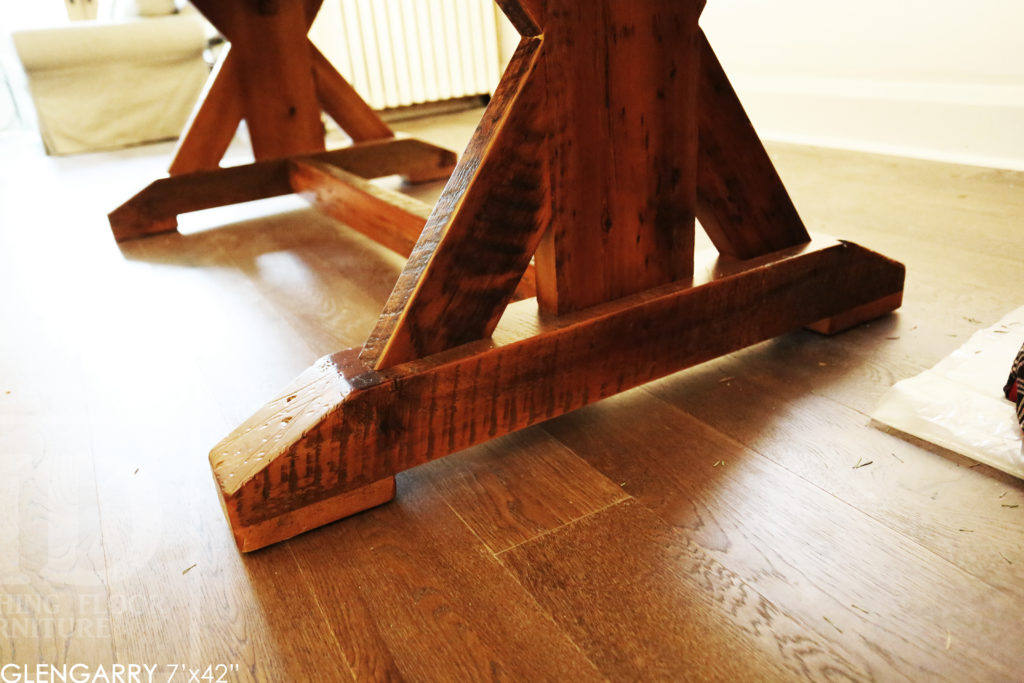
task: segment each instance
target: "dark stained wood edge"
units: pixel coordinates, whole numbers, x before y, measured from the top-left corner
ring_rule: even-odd
[[[541,30],[539,26],[540,9],[534,0],[496,0],[496,3],[522,37],[535,37],[541,34]]]
[[[701,31],[699,37],[701,57],[701,76],[698,99],[699,134],[697,192],[697,218],[721,254],[743,259],[750,258],[807,242],[810,238],[777,172],[705,35]]]
[[[177,223],[176,218],[179,214],[292,193],[289,159],[285,158],[208,171],[195,172],[156,180],[107,216],[116,240],[121,241],[175,230]],[[365,178],[372,178],[398,174],[427,175],[447,175],[455,165],[456,156],[453,152],[416,139],[387,139],[354,144],[348,147],[308,156],[312,160],[324,162]]]
[[[492,338],[380,371],[371,369],[352,349],[323,359],[213,449],[209,458],[233,525],[254,526],[287,514],[294,526],[306,507],[365,486],[422,463],[551,418],[679,370],[806,325],[890,297],[903,290],[904,266],[853,244],[831,241],[783,251],[747,262],[705,257],[694,283],[675,283],[555,319],[538,316],[535,300],[511,304]],[[313,516],[308,529],[323,523],[321,516]]]

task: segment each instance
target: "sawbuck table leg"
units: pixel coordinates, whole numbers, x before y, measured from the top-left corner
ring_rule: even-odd
[[[292,187],[289,160],[308,160],[323,164],[336,164],[338,168],[363,180],[384,175],[401,175],[412,183],[448,178],[456,163],[455,153],[417,140],[399,140],[306,36],[323,0],[296,2],[258,3],[247,0],[197,0],[193,3],[230,42],[218,63],[176,149],[167,178],[157,180],[109,214],[110,225],[118,242],[175,230],[181,213],[295,192],[309,192],[309,186]],[[226,169],[218,166],[243,118],[247,122],[255,163]],[[320,113],[325,110],[354,141],[353,147],[326,153]]]
[[[394,495],[395,473],[558,415],[646,382],[803,326],[832,332],[893,310],[901,304],[904,266],[854,244],[809,235],[698,24],[703,0],[499,0],[523,38],[479,127],[434,210],[399,205],[385,230],[410,257],[375,329],[363,346],[323,358],[212,450],[210,460],[235,538],[243,551],[253,550],[384,502]],[[309,162],[293,170],[293,183],[318,186],[317,202],[339,212],[383,198],[347,177]],[[694,255],[695,216],[711,235],[715,253]],[[524,281],[531,281],[538,296],[511,303]],[[422,220],[421,236],[410,239]]]

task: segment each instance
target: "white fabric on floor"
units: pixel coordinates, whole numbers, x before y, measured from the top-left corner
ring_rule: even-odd
[[[1007,314],[998,324],[974,334],[966,344],[932,368],[914,377],[897,383],[884,397],[872,416],[874,420],[902,432],[937,445],[1018,477],[1024,478],[1024,457],[1022,432],[1015,415],[1015,406],[1003,396],[1002,390],[1013,362],[1024,340],[1024,307]]]

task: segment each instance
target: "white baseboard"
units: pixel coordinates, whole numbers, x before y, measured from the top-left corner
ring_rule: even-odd
[[[862,81],[849,79],[813,78],[747,77],[731,74],[734,85],[760,135],[768,140],[857,150],[971,165],[1024,171],[1024,85],[1017,83],[951,83]]]

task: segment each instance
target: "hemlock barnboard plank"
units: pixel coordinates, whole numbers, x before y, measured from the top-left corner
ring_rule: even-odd
[[[470,344],[383,371],[370,370],[353,349],[320,359],[214,448],[209,455],[231,524],[242,547],[253,550],[256,534],[263,544],[268,520],[281,519],[282,540],[321,523],[326,501],[414,466],[572,410],[608,396],[797,327],[890,295],[902,287],[902,266],[849,243],[822,243],[737,264],[713,259],[700,270],[701,281],[678,283],[553,320],[537,315],[535,302],[523,301],[510,306],[492,340]]]
[[[549,168],[551,228],[537,252],[538,298],[543,310],[560,315],[688,277],[692,274],[698,155],[699,30],[696,22],[704,6],[703,0],[657,0],[645,2],[546,0],[539,22],[544,36],[544,86],[551,127],[546,143]]]
[[[242,96],[238,72],[240,66],[238,57],[231,54],[231,47],[226,45],[210,75],[198,102],[178,141],[168,172],[171,176],[200,171],[210,171],[216,169],[231,143],[243,118]]]
[[[523,39],[477,129],[431,215],[381,315],[380,321],[363,346],[361,357],[373,369],[383,369],[486,338],[492,332],[529,265],[537,244],[549,224],[548,181],[543,155],[548,118],[543,107],[545,95],[535,74],[545,47],[540,39]]]

